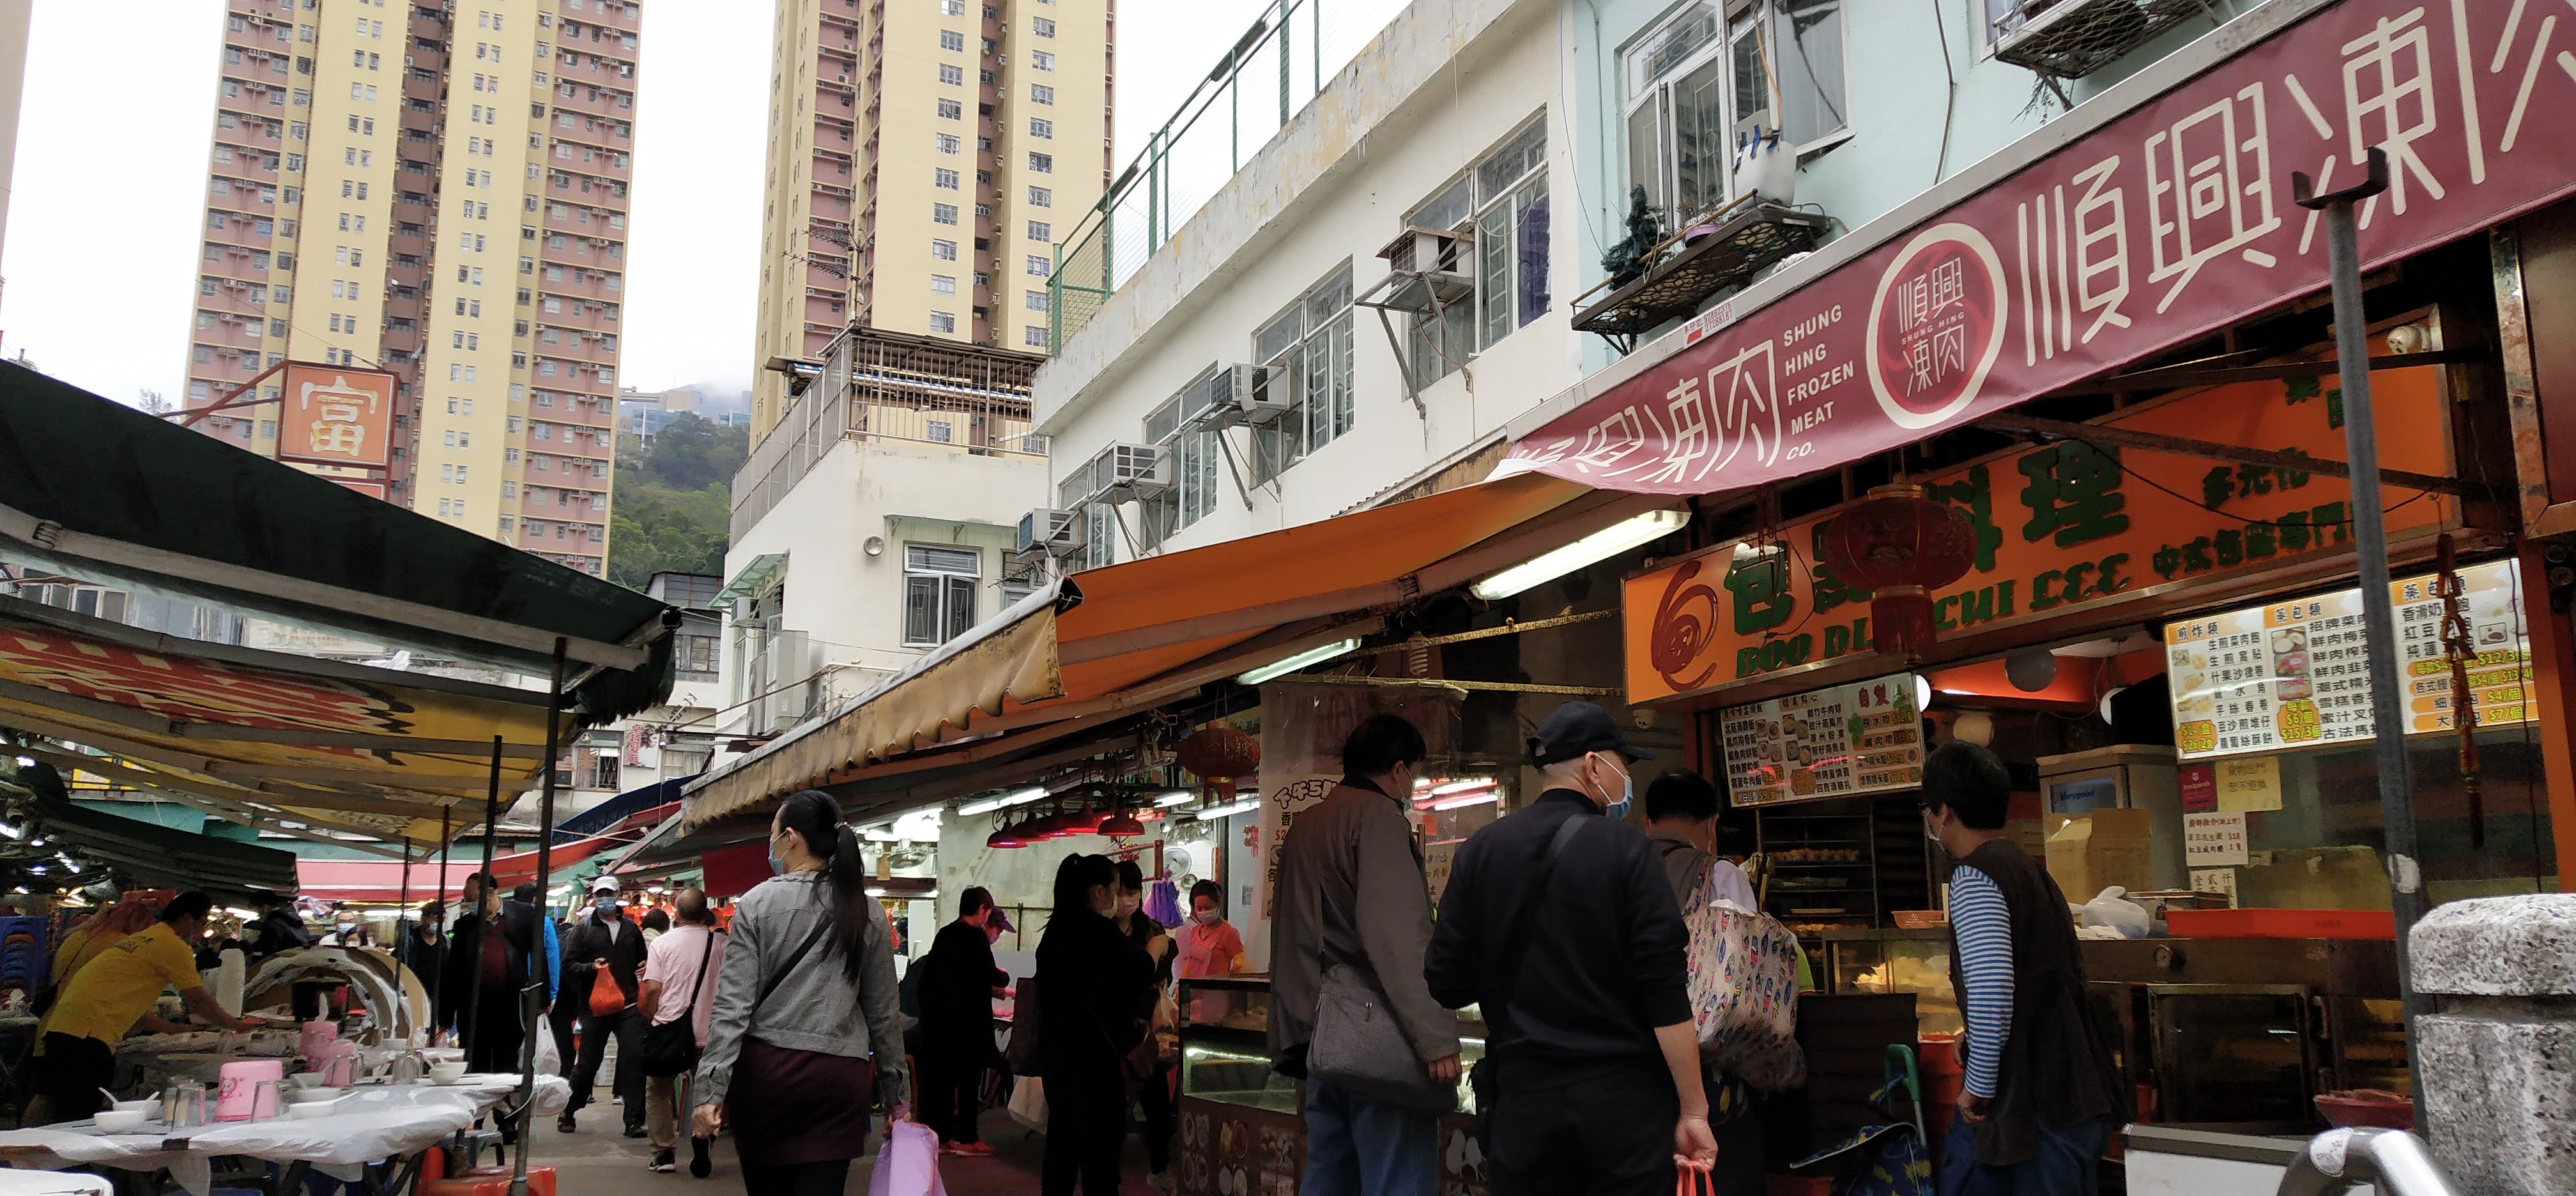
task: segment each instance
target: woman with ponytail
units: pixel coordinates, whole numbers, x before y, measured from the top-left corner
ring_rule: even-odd
[[[890,926],[878,903],[866,894],[858,841],[832,796],[809,789],[788,796],[773,819],[768,856],[774,875],[738,899],[718,982],[707,1040],[692,1081],[694,1134],[710,1139],[721,1124],[732,1124],[748,1196],[837,1196],[844,1190],[851,1160],[866,1152],[873,1087],[897,1118],[907,1089]],[[701,1152],[691,1172],[706,1175]]]

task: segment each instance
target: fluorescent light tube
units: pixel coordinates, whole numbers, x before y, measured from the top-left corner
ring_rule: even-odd
[[[1185,804],[1195,799],[1197,795],[1189,791],[1174,791],[1158,796],[1152,804],[1158,808],[1167,808]]]
[[[1470,586],[1473,596],[1490,601],[1518,593],[1678,531],[1687,521],[1687,513],[1676,509],[1643,513],[1486,577]]]
[[[1498,782],[1492,778],[1475,778],[1454,781],[1436,786],[1430,789],[1431,794],[1441,796],[1494,786]]]
[[[1259,808],[1260,802],[1257,798],[1241,800],[1230,804],[1200,811],[1195,815],[1198,821],[1211,821],[1237,814],[1250,812]]]
[[[1430,808],[1435,811],[1444,811],[1497,802],[1499,794],[1489,791],[1446,798],[1432,803]]]
[[[1250,670],[1238,676],[1237,681],[1245,686],[1256,686],[1269,680],[1355,651],[1360,645],[1359,638],[1349,638],[1320,646]]]
[[[1021,791],[989,797],[959,806],[956,812],[963,817],[982,814],[1043,799],[1049,794],[1044,787],[1033,787]]]

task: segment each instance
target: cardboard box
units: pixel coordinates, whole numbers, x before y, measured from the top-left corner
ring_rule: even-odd
[[[2150,810],[2109,809],[2078,816],[2051,815],[2046,852],[2047,868],[2070,903],[2081,905],[2108,887],[2118,886],[2133,892],[2154,889]]]

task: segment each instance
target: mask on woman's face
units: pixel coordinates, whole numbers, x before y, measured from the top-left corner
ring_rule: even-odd
[[[1200,926],[1212,929],[1223,922],[1222,914],[1214,908],[1208,908],[1195,911],[1193,917]]]
[[[1115,916],[1122,919],[1133,917],[1141,907],[1141,893],[1130,894],[1122,892],[1116,899]]]

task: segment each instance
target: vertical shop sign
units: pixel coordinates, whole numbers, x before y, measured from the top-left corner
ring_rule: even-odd
[[[1729,324],[1695,321],[1683,348],[1513,446],[1512,461],[1597,487],[1647,493],[1699,494],[1751,488],[1867,458],[2150,355],[2326,284],[2325,248],[2316,213],[2299,210],[2287,194],[2291,171],[2308,172],[2321,192],[2349,184],[2374,146],[2388,154],[2391,187],[2360,210],[2359,242],[2366,269],[2488,227],[2576,190],[2576,142],[2556,127],[2576,99],[2576,21],[2529,18],[2521,1],[2340,5],[2327,6],[1766,306],[1723,306]]]

